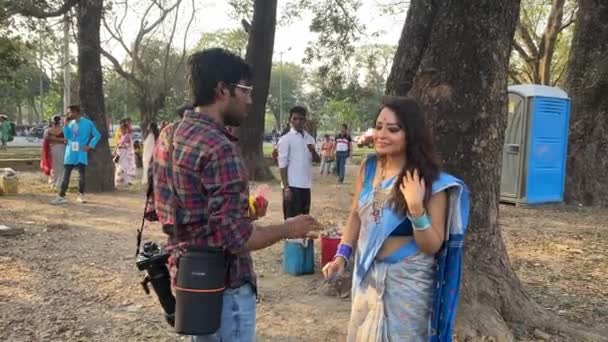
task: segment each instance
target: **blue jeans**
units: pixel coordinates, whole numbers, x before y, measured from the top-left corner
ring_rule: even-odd
[[[255,341],[256,311],[256,296],[251,285],[247,284],[235,289],[228,289],[224,292],[222,314],[220,329],[215,334],[200,336],[192,336],[192,342],[250,342]]]
[[[342,182],[344,181],[345,173],[345,169],[346,161],[348,157],[348,152],[346,151],[340,152],[342,151],[338,151],[337,153],[336,151],[336,165],[338,177],[341,183]]]

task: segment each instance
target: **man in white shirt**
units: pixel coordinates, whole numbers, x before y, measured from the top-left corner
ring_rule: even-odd
[[[278,144],[278,160],[283,188],[283,203],[284,215],[285,219],[302,214],[309,214],[311,197],[310,190],[312,186],[312,174],[313,170],[312,165],[313,161],[320,162],[320,157],[315,148],[315,139],[304,130],[307,112],[305,108],[300,106],[295,106],[289,110],[289,120],[291,127],[290,131],[281,137]]]
[[[343,123],[341,132],[336,137],[335,143],[336,157],[336,169],[340,183],[344,183],[346,161],[351,154],[352,148],[352,139],[348,133],[347,125]]]

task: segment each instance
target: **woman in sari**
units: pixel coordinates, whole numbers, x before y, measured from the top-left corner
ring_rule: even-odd
[[[148,134],[145,139],[143,143],[142,163],[143,167],[142,178],[142,184],[147,184],[148,182],[150,166],[152,161],[154,147],[160,133],[158,126],[155,122],[150,122],[147,129]]]
[[[134,179],[136,175],[136,171],[135,156],[132,138],[128,123],[124,122],[120,127],[121,133],[119,142],[116,147],[116,155],[118,158],[115,173],[115,185],[118,187],[128,185],[126,186],[132,185]]]
[[[451,341],[451,333],[458,291],[459,274],[444,286],[447,248],[446,239],[455,239],[460,248],[466,225],[466,215],[468,211],[468,199],[466,187],[460,180],[442,172],[431,135],[419,106],[413,99],[393,97],[386,99],[377,117],[374,132],[375,154],[369,156],[362,164],[355,186],[355,195],[350,215],[334,260],[323,268],[324,276],[330,280],[341,274],[354,251],[354,270],[352,290],[353,303],[348,330],[348,341]],[[451,272],[459,271],[460,253],[449,253]]]
[[[50,177],[48,181],[52,188],[59,188],[63,179],[65,147],[65,142],[61,122],[61,116],[55,115],[51,120],[50,125],[44,133],[43,140],[43,146],[41,160],[41,168],[45,174]]]

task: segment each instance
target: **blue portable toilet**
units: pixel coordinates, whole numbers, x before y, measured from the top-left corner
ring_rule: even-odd
[[[518,204],[536,204],[558,202],[563,202],[565,183],[568,134],[570,111],[570,100],[567,94],[561,88],[533,84],[508,86],[508,117],[503,152],[503,158],[501,178],[501,201]]]

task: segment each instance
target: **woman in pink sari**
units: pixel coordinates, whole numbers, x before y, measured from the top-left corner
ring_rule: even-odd
[[[52,188],[59,188],[63,179],[64,165],[65,141],[62,130],[61,117],[55,114],[52,119],[49,127],[44,133],[43,145],[40,166],[45,175],[50,176],[48,181]]]
[[[115,159],[116,166],[115,173],[115,183],[116,187],[133,185],[133,180],[136,176],[135,152],[134,151],[132,136],[128,124],[124,123],[120,126],[121,134],[119,141],[116,147],[115,155],[118,160]]]

